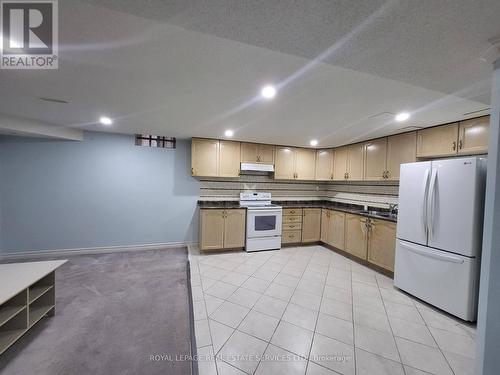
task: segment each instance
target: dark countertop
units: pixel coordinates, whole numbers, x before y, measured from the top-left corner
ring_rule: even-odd
[[[397,216],[392,216],[388,217],[379,215],[362,212],[364,208],[362,205],[349,204],[324,200],[312,201],[303,200],[305,201],[272,201],[272,203],[282,206],[284,208],[320,208],[331,209],[348,213],[355,214],[367,217],[384,220],[393,222],[397,222]],[[240,206],[239,201],[206,201],[198,200],[198,206],[203,209],[228,209],[247,208]],[[389,209],[377,208],[368,206],[368,211],[389,212]]]
[[[246,207],[240,206],[239,201],[204,201],[198,200],[197,204],[200,208],[205,209],[246,209]]]

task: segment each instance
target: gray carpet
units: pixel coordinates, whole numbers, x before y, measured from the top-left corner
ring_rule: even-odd
[[[56,315],[51,318],[44,318],[5,353],[0,356],[0,373],[7,375],[18,375],[37,374],[41,375],[106,374],[179,374],[186,375],[191,373],[191,362],[175,359],[191,354],[191,344],[190,331],[191,327],[187,270],[187,249],[175,249],[65,257],[70,260],[56,272]]]

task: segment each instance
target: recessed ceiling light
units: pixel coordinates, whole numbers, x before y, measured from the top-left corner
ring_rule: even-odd
[[[317,146],[318,145],[318,141],[316,140],[311,140],[310,143],[311,146]]]
[[[407,112],[400,112],[402,113],[398,113],[395,117],[395,120],[399,122],[401,122],[405,121],[410,118],[410,114]]]
[[[228,137],[232,137],[234,134],[235,133],[231,130],[229,129],[225,131],[225,136]]]
[[[105,116],[101,116],[99,119],[99,122],[104,125],[111,125],[113,122],[111,118]]]
[[[275,87],[272,85],[265,85],[261,90],[261,96],[266,99],[271,99],[275,97],[276,93],[277,92]]]

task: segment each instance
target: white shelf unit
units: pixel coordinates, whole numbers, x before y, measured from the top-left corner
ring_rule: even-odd
[[[19,339],[22,335],[42,318],[47,315],[52,316],[55,312],[55,271],[52,271],[41,279],[24,289],[16,295],[0,305],[0,355],[4,352]]]

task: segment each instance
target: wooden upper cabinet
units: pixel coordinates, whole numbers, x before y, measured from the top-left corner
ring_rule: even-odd
[[[364,180],[384,180],[386,175],[387,169],[387,138],[382,138],[364,143],[365,162],[364,169]]]
[[[274,177],[277,179],[295,179],[295,156],[296,152],[295,148],[290,147],[276,146],[275,163],[275,172]]]
[[[245,246],[246,213],[246,209],[229,209],[225,211],[225,216],[224,239],[224,248],[240,248]]]
[[[347,146],[347,180],[363,180],[364,160],[364,153],[363,144],[355,144]]]
[[[368,256],[367,260],[371,263],[393,272],[394,269],[396,234],[396,223],[383,220],[370,219],[371,222],[368,243]]]
[[[202,209],[200,212],[200,250],[209,250],[222,249],[224,246],[224,223],[225,219],[224,214],[224,210],[212,209]]]
[[[321,218],[321,208],[304,208],[303,212],[302,227],[302,242],[316,242],[320,240]]]
[[[238,177],[240,172],[240,142],[220,140],[220,146],[219,154],[219,177]]]
[[[389,180],[399,180],[400,174],[400,165],[406,163],[416,162],[416,143],[417,137],[416,132],[409,132],[388,137],[387,142],[387,176]]]
[[[295,178],[301,180],[315,180],[315,169],[316,151],[313,149],[297,148],[295,152],[296,153],[295,170]]]
[[[482,117],[459,122],[459,130],[458,153],[461,154],[475,154],[486,153],[488,150],[490,116]]]
[[[347,160],[348,156],[347,147],[345,146],[334,149],[333,168],[333,180],[345,180],[347,177]]]
[[[270,164],[274,164],[274,150],[275,146],[271,145],[260,144],[252,143],[241,143],[241,163],[253,163]]]
[[[316,171],[315,180],[333,180],[333,156],[334,152],[333,149],[327,149],[325,150],[316,150]]]
[[[358,215],[346,214],[345,225],[345,251],[359,258],[367,260],[367,235],[366,218]]]
[[[422,158],[452,156],[457,154],[458,130],[458,122],[446,125],[424,129],[417,132],[417,157]]]
[[[204,139],[192,138],[192,145],[191,159],[192,169],[192,176],[218,176],[219,172],[219,141],[211,139]]]
[[[259,144],[258,149],[259,163],[268,164],[274,164],[274,160],[275,146],[271,145]]]
[[[259,145],[255,143],[241,143],[241,162],[244,163],[258,163],[258,147]]]
[[[296,148],[292,147],[276,146],[275,159],[275,179],[291,179],[310,180],[314,180],[315,176],[315,162],[316,152],[312,149]]]

